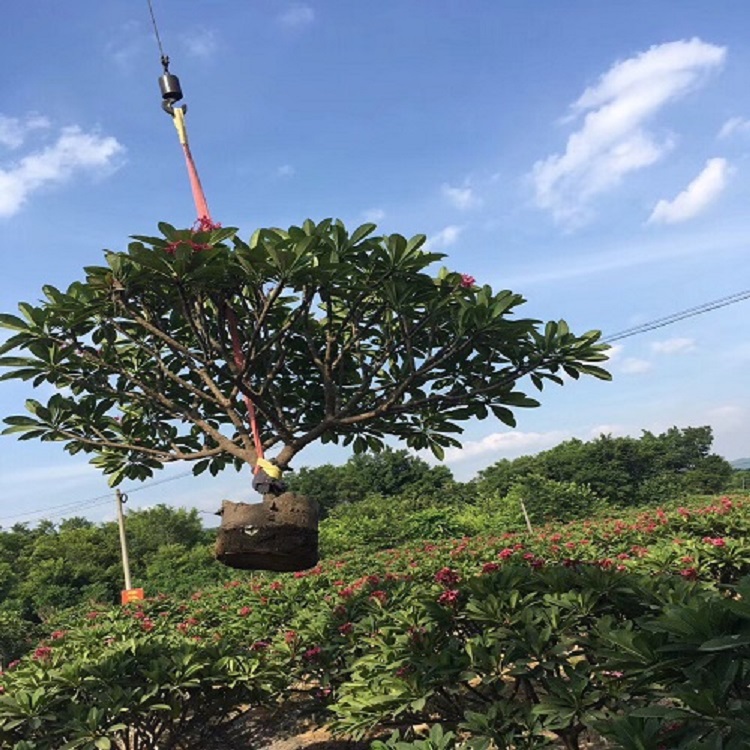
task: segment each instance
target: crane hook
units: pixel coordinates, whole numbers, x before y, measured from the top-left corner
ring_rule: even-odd
[[[174,104],[183,98],[183,94],[178,77],[169,72],[169,57],[165,55],[161,55],[161,61],[164,72],[159,78],[159,85],[162,96],[162,107],[170,116],[174,116]]]

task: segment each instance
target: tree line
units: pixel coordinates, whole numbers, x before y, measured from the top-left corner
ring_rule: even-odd
[[[411,540],[494,532],[522,527],[521,500],[534,524],[550,520],[568,520],[631,505],[663,503],[685,494],[710,494],[741,486],[739,476],[723,458],[711,452],[711,427],[672,428],[659,436],[645,431],[640,438],[601,436],[594,441],[569,440],[536,455],[496,461],[468,483],[457,482],[446,465],[432,465],[404,450],[387,449],[377,454],[356,454],[343,464],[301,469],[290,478],[291,489],[316,499],[322,508],[321,541],[323,554],[333,555],[355,548],[387,548]],[[23,523],[0,531],[0,652],[8,654],[32,633],[34,623],[50,622],[60,610],[91,601],[116,602],[123,584],[117,525],[74,517],[55,524],[46,520],[33,527]],[[150,593],[184,594],[244,575],[215,563],[211,552],[216,530],[204,528],[198,511],[160,505],[126,514],[132,578]]]

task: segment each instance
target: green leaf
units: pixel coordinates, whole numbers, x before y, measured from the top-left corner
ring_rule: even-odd
[[[378,226],[374,223],[365,223],[354,230],[350,237],[350,243],[353,245],[358,243],[373,232]]]
[[[702,643],[699,649],[700,651],[713,652],[729,650],[734,650],[738,648],[750,645],[750,633],[738,633],[730,635],[710,639]]]
[[[20,331],[27,331],[29,326],[26,322],[16,316],[8,314],[0,314],[0,327]]]

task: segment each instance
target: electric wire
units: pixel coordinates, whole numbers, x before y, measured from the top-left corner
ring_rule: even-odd
[[[20,518],[27,518],[31,516],[58,516],[64,514],[72,513],[110,503],[112,499],[113,492],[79,501],[73,501],[44,508],[17,514],[0,519],[0,527],[8,521],[14,521]],[[192,475],[192,471],[186,471],[169,478],[148,482],[127,490],[124,494],[129,495],[133,493],[178,480]]]
[[[697,316],[750,298],[750,288],[725,297],[698,305],[624,330],[602,337],[603,342],[610,343],[661,328],[683,320]]]

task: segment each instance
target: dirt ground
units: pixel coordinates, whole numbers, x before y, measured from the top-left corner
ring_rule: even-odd
[[[323,717],[315,715],[310,709],[310,702],[302,691],[298,696],[274,707],[250,708],[238,716],[224,736],[218,739],[214,750],[367,750],[374,739],[388,739],[390,731],[369,735],[360,740],[348,739],[336,736],[322,724]],[[580,739],[581,750],[612,750],[613,746],[600,738],[583,735]],[[413,727],[416,736],[425,735],[429,732],[427,725]],[[558,747],[563,747],[561,742]]]

